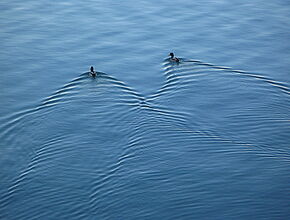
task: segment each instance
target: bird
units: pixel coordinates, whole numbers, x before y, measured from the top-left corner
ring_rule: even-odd
[[[91,73],[92,77],[96,77],[96,72],[94,71],[94,67],[92,65],[90,68],[90,75]]]
[[[169,55],[170,56],[170,60],[175,62],[178,63],[181,61],[176,57],[175,58],[174,53],[171,52]]]

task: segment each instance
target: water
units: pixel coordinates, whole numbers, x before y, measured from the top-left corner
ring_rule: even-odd
[[[36,1],[15,1],[0,2],[1,73],[0,90],[1,109],[0,114],[0,219],[219,219],[287,219],[289,212],[290,115],[289,110],[289,23],[290,4],[286,1],[158,1]],[[167,54],[173,50],[182,59],[179,65],[167,59]],[[92,64],[99,73],[96,78],[91,78],[87,71]]]

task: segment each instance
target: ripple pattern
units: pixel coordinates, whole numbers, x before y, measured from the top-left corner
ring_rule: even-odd
[[[290,162],[289,139],[290,130],[289,123],[289,88],[287,84],[273,80],[265,76],[219,66],[195,60],[183,59],[177,64],[165,59],[163,63],[164,85],[155,93],[145,96],[125,83],[106,73],[99,72],[97,78],[91,78],[88,73],[82,74],[65,85],[36,105],[2,118],[0,130],[1,148],[0,165],[5,168],[9,163],[15,172],[2,172],[1,177],[0,219],[42,219],[48,216],[52,219],[92,219],[96,216],[100,219],[116,219],[126,216],[143,216],[149,219],[158,214],[156,207],[180,211],[171,213],[174,219],[186,218],[194,209],[197,213],[206,215],[207,206],[219,206],[213,194],[217,192],[228,197],[224,200],[229,205],[237,201],[248,202],[252,191],[246,191],[247,185],[235,185],[236,181],[245,181],[245,177],[241,173],[251,176],[259,183],[259,176],[254,176],[250,167],[257,167],[261,173],[267,173],[268,161],[283,170],[287,170]],[[246,165],[237,172],[229,167],[240,163]],[[263,201],[257,198],[252,205],[259,207]],[[240,194],[236,200],[237,190],[245,190]],[[224,180],[219,179],[217,175],[224,175]],[[264,193],[266,189],[255,189]],[[223,188],[230,185],[231,189]],[[208,174],[212,175],[208,181]]]

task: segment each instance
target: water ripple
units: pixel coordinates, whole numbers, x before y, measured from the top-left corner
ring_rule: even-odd
[[[290,153],[288,148],[289,128],[289,89],[287,85],[263,76],[194,60],[182,59],[179,64],[173,63],[166,59],[163,63],[164,84],[155,92],[146,96],[129,86],[124,82],[106,73],[99,72],[96,78],[89,77],[89,73],[84,73],[66,84],[36,105],[2,118],[1,134],[0,138],[8,145],[2,148],[7,158],[0,161],[2,165],[18,154],[19,163],[14,163],[15,173],[4,175],[7,188],[1,191],[0,211],[5,212],[6,207],[21,207],[22,211],[14,215],[20,219],[25,218],[34,219],[41,218],[45,215],[54,215],[48,210],[43,213],[43,207],[33,207],[33,200],[43,205],[47,200],[55,207],[66,207],[71,216],[81,216],[85,218],[94,214],[109,219],[108,210],[118,207],[122,210],[123,202],[131,202],[125,195],[134,196],[134,189],[140,184],[148,184],[148,189],[154,196],[154,192],[174,193],[171,182],[177,183],[174,187],[180,187],[182,192],[186,192],[194,186],[198,189],[202,186],[197,183],[186,185],[178,184],[181,179],[190,179],[191,172],[207,169],[215,170],[211,164],[224,161],[233,162],[237,160],[261,161],[272,160],[290,163]],[[191,203],[190,197],[179,192],[177,195]],[[174,167],[178,172],[178,177],[168,175]],[[177,201],[172,201],[175,206],[184,206]],[[139,189],[137,197],[146,193]],[[118,200],[125,196],[128,200]],[[190,187],[184,191],[182,187]]]

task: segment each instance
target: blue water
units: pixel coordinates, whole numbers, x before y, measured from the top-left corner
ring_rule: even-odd
[[[228,1],[142,1],[43,1],[2,0],[0,4],[0,68],[1,72],[0,91],[0,220],[44,219],[287,219],[290,215],[290,175],[290,118],[289,105],[290,97],[289,74],[290,54],[290,1],[263,1]],[[179,64],[168,60],[168,52],[173,52],[181,59]],[[87,71],[92,64],[98,72],[97,78],[92,78]]]

